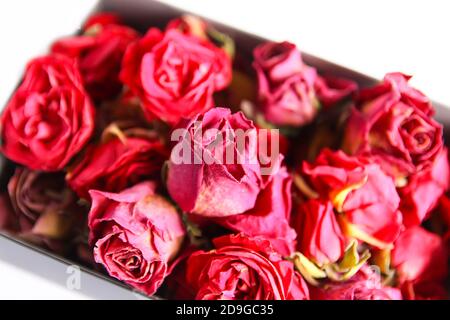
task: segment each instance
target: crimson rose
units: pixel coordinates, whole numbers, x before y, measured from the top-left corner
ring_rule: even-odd
[[[178,252],[185,234],[185,230],[182,221],[175,208],[161,196],[155,193],[155,184],[147,181],[118,193],[109,193],[97,191],[91,191],[92,204],[88,223],[90,231],[89,240],[91,245],[95,245],[94,252],[95,261],[102,264],[110,275],[136,288],[149,295],[153,294],[159,287],[168,273],[168,266]]]
[[[401,199],[400,209],[403,215],[403,221],[406,226],[418,225],[423,221],[428,218],[433,210],[442,194],[448,189],[450,177],[449,169],[447,148],[444,148],[434,161],[429,168],[424,169],[410,176],[407,185],[398,189]]]
[[[328,199],[332,202],[335,210],[340,213],[339,218],[345,233],[379,248],[385,248],[390,247],[402,229],[402,216],[398,209],[400,200],[395,187],[393,179],[385,174],[378,165],[363,157],[351,157],[340,151],[333,151],[324,148],[313,163],[304,162],[302,172],[307,181],[314,189],[321,198]]]
[[[335,215],[332,204],[328,201],[310,200],[299,205],[298,211],[294,217],[294,221],[293,225],[298,235],[298,250],[308,258],[320,266],[335,262],[341,258],[345,250],[346,242]]]
[[[289,300],[293,299],[302,300],[309,298],[308,288],[299,274],[295,272],[292,263],[282,259],[280,255],[272,249],[270,242],[261,237],[250,238],[240,234],[225,236],[214,239],[215,249],[208,252],[204,251],[198,251],[192,254],[187,263],[186,279],[188,283],[196,292],[196,299],[209,300]]]
[[[81,77],[74,61],[66,57],[58,55],[49,55],[32,60],[28,65],[22,82],[7,105],[2,115],[1,126],[2,152],[10,159],[35,170],[54,171],[62,169],[87,142],[91,137],[94,126],[94,108],[82,85]]]
[[[447,254],[445,246],[442,240],[439,236],[428,231],[419,226],[414,226],[405,230],[396,241],[391,257],[392,265],[396,271],[399,284],[405,293],[406,298],[410,299],[423,298],[446,298],[443,282],[447,275]],[[437,294],[443,291],[445,295]],[[428,290],[431,286],[434,290]]]
[[[157,139],[152,140],[139,137],[125,137],[123,141],[116,137],[106,142],[91,146],[81,160],[74,168],[70,170],[67,176],[67,180],[71,188],[76,191],[79,196],[89,200],[89,190],[94,189],[110,192],[118,192],[139,182],[160,177],[163,164],[169,155],[164,145]]]
[[[122,85],[119,80],[119,73],[123,56],[128,45],[138,39],[138,33],[132,29],[122,25],[112,16],[105,16],[102,14],[98,17],[92,16],[83,28],[83,32],[81,35],[68,37],[60,39],[53,44],[51,48],[51,52],[62,54],[72,58],[78,59],[79,67],[86,89],[93,99],[98,100],[109,99],[113,98],[120,92]]]
[[[192,117],[211,108],[213,104],[212,96],[214,92],[225,88],[231,80],[231,60],[224,51],[216,47],[211,43],[193,36],[187,35],[173,29],[163,32],[152,27],[143,38],[129,46],[125,55],[120,76],[122,80],[141,100],[144,106],[144,110],[150,120],[155,118],[163,120],[173,125],[184,117]]]

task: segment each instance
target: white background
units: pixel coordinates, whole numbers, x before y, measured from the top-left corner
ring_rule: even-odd
[[[300,49],[334,62],[378,78],[391,71],[400,71],[414,75],[412,82],[434,100],[450,105],[450,8],[448,1],[438,0],[417,1],[395,0],[360,1],[356,0],[327,1],[271,0],[166,0],[164,1],[250,32],[275,40],[288,40],[296,43]],[[14,87],[28,59],[45,51],[47,45],[56,37],[72,33],[96,2],[95,0],[16,0],[12,1],[0,1],[0,106],[4,104]],[[82,282],[93,283],[82,292],[65,289],[65,269],[53,265],[50,261],[17,248],[1,239],[0,244],[0,298],[76,299],[81,298],[134,298],[114,287],[116,294],[111,293],[111,288],[90,278]],[[56,275],[56,280],[46,279],[49,274]]]

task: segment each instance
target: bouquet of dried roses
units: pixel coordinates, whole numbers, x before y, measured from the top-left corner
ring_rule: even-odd
[[[118,17],[105,13],[92,16],[77,35],[56,40],[46,55],[30,61],[21,82],[3,111],[1,122],[1,151],[8,160],[2,169],[8,184],[0,197],[0,227],[21,238],[114,277],[145,294],[180,299],[446,299],[446,288],[450,217],[450,200],[445,196],[450,182],[447,150],[443,142],[443,127],[433,119],[434,110],[429,98],[408,84],[409,76],[391,72],[375,87],[360,88],[351,80],[320,74],[315,68],[304,63],[300,52],[292,42],[258,44],[250,58],[235,48],[233,39],[197,17],[183,16],[169,22],[164,30],[152,27],[144,35],[122,23]]]

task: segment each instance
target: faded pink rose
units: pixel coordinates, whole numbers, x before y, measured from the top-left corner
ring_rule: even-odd
[[[102,264],[110,275],[124,282],[149,295],[153,295],[160,286],[167,275],[169,264],[176,256],[184,239],[185,231],[182,220],[177,211],[166,199],[155,193],[156,184],[149,182],[143,182],[133,187],[125,190],[120,193],[109,193],[91,190],[92,205],[88,221],[90,231],[89,238],[90,244],[94,246],[94,257],[96,262]]]
[[[306,124],[312,121],[320,108],[322,100],[325,106],[330,106],[347,96],[356,89],[355,83],[349,80],[332,78],[328,80],[319,76],[314,68],[307,65],[303,62],[300,52],[293,43],[286,42],[265,42],[255,48],[253,65],[257,73],[258,85],[258,99],[262,113],[267,121],[280,126],[298,126]]]
[[[419,91],[411,87],[408,83],[410,77],[399,73],[391,73],[386,75],[383,81],[379,85],[361,91],[356,106],[352,111],[346,127],[346,136],[344,140],[344,150],[352,154],[365,154],[373,158],[375,162],[380,164],[387,173],[395,178],[398,184],[402,184],[403,179],[414,173],[422,171],[431,165],[439,155],[443,147],[442,130],[442,125],[431,119],[434,111],[429,99]]]

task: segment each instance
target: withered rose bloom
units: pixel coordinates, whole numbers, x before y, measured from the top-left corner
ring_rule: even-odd
[[[273,42],[266,42],[255,48],[253,65],[257,73],[258,85],[258,98],[262,112],[267,121],[280,126],[298,126],[306,124],[312,121],[318,112],[323,99],[325,106],[329,106],[344,98],[356,89],[355,83],[349,80],[330,79],[330,81],[320,77],[314,68],[304,64],[300,52],[293,43],[285,42],[277,43]]]
[[[334,211],[331,202],[327,201],[322,201],[313,199],[300,204],[296,211],[293,224],[298,236],[297,250],[320,266],[335,262],[343,256],[346,243],[345,238],[341,230]]]
[[[192,117],[211,108],[213,104],[213,92],[226,88],[231,80],[231,61],[228,55],[222,50],[216,47],[211,43],[194,36],[187,35],[173,29],[163,32],[152,27],[143,38],[128,47],[122,64],[121,79],[142,102],[149,120],[160,119],[172,125],[176,124],[181,118]]]
[[[94,108],[82,85],[81,77],[76,64],[72,59],[58,55],[49,55],[32,60],[28,65],[22,82],[8,103],[1,117],[1,149],[5,156],[14,161],[36,170],[55,171],[62,169],[84,146],[92,135],[94,126]]]
[[[444,148],[428,169],[425,169],[414,174],[409,177],[407,185],[398,189],[401,199],[400,209],[403,215],[403,221],[406,226],[418,225],[429,217],[432,211],[437,204],[442,194],[448,189],[450,179],[449,172],[448,153],[447,148]]]
[[[411,174],[424,170],[431,165],[439,155],[443,147],[442,132],[442,126],[431,118],[434,111],[429,99],[419,91],[409,86],[408,81],[410,77],[399,73],[391,73],[386,75],[382,83],[372,88],[361,90],[356,106],[352,111],[346,127],[346,136],[344,140],[344,150],[352,154],[363,154],[370,155],[376,163],[380,164],[387,173],[396,179],[397,185],[405,185],[404,180]]]
[[[80,229],[85,220],[87,210],[78,204],[76,195],[66,186],[63,173],[49,173],[34,171],[24,168],[17,168],[14,174],[11,178],[8,184],[8,191],[14,214],[15,228],[21,235],[36,242],[43,243],[52,248],[59,248],[64,240],[67,245]]]
[[[186,128],[178,143],[173,148],[168,167],[167,186],[170,195],[184,211],[210,217],[223,217],[242,213],[253,208],[260,191],[264,186],[260,165],[258,161],[257,143],[257,132],[252,122],[245,117],[241,112],[232,114],[229,109],[215,108],[203,114],[199,115],[188,122],[181,124],[181,128]],[[239,143],[235,134],[239,130],[246,133],[245,143]],[[226,162],[226,150],[230,151],[234,158]]]
[[[314,300],[402,300],[402,296],[400,290],[395,288],[382,285],[380,276],[376,273],[369,266],[365,266],[357,272],[350,280],[343,282],[331,282],[320,288],[311,287],[311,299]]]
[[[125,190],[120,193],[109,193],[92,190],[90,194],[92,200],[92,205],[88,221],[90,231],[89,238],[90,244],[94,246],[94,257],[96,262],[102,264],[110,275],[149,295],[154,294],[168,274],[169,265],[176,256],[183,242],[185,231],[183,223],[176,209],[163,197],[155,193],[156,185],[150,182],[143,182],[133,187]]]
[[[156,180],[161,177],[161,170],[165,160],[169,158],[169,152],[159,139],[155,138],[154,139],[125,135],[121,138],[115,137],[98,145],[94,145],[90,146],[79,162],[70,170],[67,176],[67,180],[71,188],[82,198],[89,199],[89,190],[93,189],[110,192],[118,192],[135,184],[149,179]]]
[[[422,298],[432,298],[440,292],[445,292],[443,285],[448,272],[446,247],[441,237],[426,230],[419,226],[414,226],[405,230],[396,241],[391,256],[391,263],[396,272],[399,285],[403,289],[405,297],[409,299]],[[431,287],[440,288],[439,290],[427,290]],[[441,299],[443,295],[438,295]]]
[[[270,177],[270,180],[267,185],[258,195],[255,204],[253,208],[241,214],[215,219],[216,222],[229,229],[235,232],[241,232],[251,237],[262,236],[269,240],[276,251],[280,253],[284,256],[290,256],[295,250],[295,245],[296,233],[290,225],[291,210],[292,206],[291,191],[292,180],[285,167],[281,167],[277,173]]]
[[[210,251],[197,251],[190,256],[187,263],[186,277],[187,283],[196,291],[196,299],[207,300],[288,300],[304,300],[309,298],[308,288],[299,274],[295,271],[292,263],[283,259],[271,246],[270,242],[261,237],[250,238],[241,234],[225,236],[214,239],[215,249]]]
[[[121,91],[122,85],[119,79],[119,74],[121,67],[122,58],[129,44],[138,39],[138,34],[135,30],[120,24],[119,19],[109,15],[105,16],[101,13],[98,17],[94,16],[89,19],[83,28],[82,35],[73,36],[59,39],[52,45],[51,50],[54,53],[59,53],[78,60],[79,67],[86,89],[93,99],[98,100],[109,99],[113,98]]]
[[[344,233],[379,248],[386,248],[391,247],[402,228],[402,217],[398,208],[400,200],[392,178],[385,174],[377,164],[364,157],[349,156],[341,151],[333,151],[324,148],[313,163],[303,162],[302,174],[320,198],[330,200],[338,214],[339,221]]]

